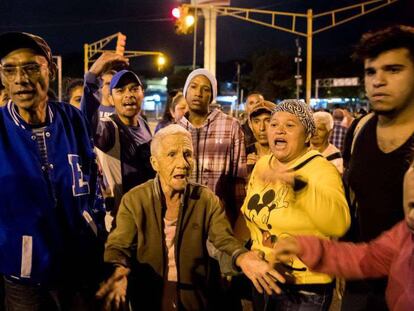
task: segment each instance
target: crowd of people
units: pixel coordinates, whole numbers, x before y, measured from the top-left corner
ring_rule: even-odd
[[[49,85],[56,73],[51,50],[44,38],[29,33],[11,32],[0,35],[0,73],[2,85],[0,92],[0,194],[0,240],[1,310],[241,310],[329,310],[334,299],[340,299],[342,310],[414,310],[414,304],[414,28],[398,25],[363,35],[353,57],[363,63],[365,88],[372,112],[357,116],[346,109],[337,108],[332,111],[314,111],[302,100],[286,99],[276,104],[255,90],[248,95],[245,105],[246,120],[241,122],[216,107],[217,79],[209,70],[199,68],[189,74],[182,88],[170,96],[162,119],[153,133],[141,110],[144,94],[144,84],[136,73],[128,69],[129,60],[121,55],[104,51],[81,80],[74,80],[68,85],[66,102],[57,102],[51,96]],[[343,288],[343,279],[349,279]]]

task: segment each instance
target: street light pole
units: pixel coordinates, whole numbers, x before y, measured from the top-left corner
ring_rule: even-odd
[[[193,59],[192,70],[195,70],[196,68],[197,47],[197,31],[198,15],[198,11],[196,6],[195,5],[194,16],[194,27],[193,44]]]
[[[307,46],[306,79],[306,102],[309,106],[310,105],[311,97],[311,90],[312,84],[311,86],[312,78],[312,50],[313,28],[313,13],[312,9],[308,9],[307,12]]]
[[[240,81],[241,67],[240,62],[237,62],[237,86],[236,90],[237,94],[237,103],[236,116],[237,118],[239,113],[241,101],[240,94]]]
[[[295,77],[296,81],[296,98],[299,99],[300,97],[300,87],[302,84],[302,77],[300,74],[300,64],[302,61],[301,55],[302,49],[300,45],[299,38],[297,38],[296,37],[295,42],[297,49],[297,56],[295,57],[296,69],[296,73]]]

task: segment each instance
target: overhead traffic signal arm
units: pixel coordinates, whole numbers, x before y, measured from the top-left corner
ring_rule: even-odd
[[[190,9],[211,9],[217,12],[218,15],[227,16],[283,31],[305,37],[309,35],[305,26],[303,31],[299,29],[299,22],[304,26],[309,16],[308,14],[285,12],[274,11],[234,7],[220,6],[182,4],[180,8],[189,10]],[[382,8],[398,1],[399,0],[371,0],[365,2],[313,15],[312,20],[313,28],[312,35],[322,32]],[[285,26],[287,19],[290,19],[290,27]],[[281,17],[285,21],[283,26],[279,21]],[[342,13],[344,17],[340,17]],[[302,19],[306,21],[304,23]],[[328,20],[328,26],[326,24]]]
[[[347,22],[372,12],[393,3],[399,0],[372,0],[366,2],[345,7],[323,13],[315,14],[313,18],[314,21],[318,19],[325,18],[331,19],[329,25],[321,27],[318,29],[314,30],[313,34],[316,34]],[[347,17],[341,18],[340,13]],[[351,12],[354,12],[354,14],[350,15]]]
[[[116,33],[116,34],[111,35],[100,40],[89,44],[84,44],[84,72],[87,72],[89,67],[89,63],[91,63],[95,61],[93,58],[95,55],[102,52],[104,47],[116,38],[117,38],[120,33]]]
[[[157,51],[125,51],[126,41],[127,36],[119,32],[117,33],[90,44],[84,44],[84,72],[86,73],[89,67],[89,63],[95,62],[94,56],[100,53],[109,52],[113,52],[118,54],[123,55],[128,58],[134,57],[145,56],[158,56],[157,61],[157,65],[160,70],[166,63],[166,59],[165,55],[161,52]],[[117,38],[116,46],[115,50],[109,50],[104,48],[108,43]]]
[[[243,20],[264,26],[306,37],[306,31],[299,31],[298,23],[301,18],[305,24],[307,18],[307,14],[285,12],[271,11],[265,10],[244,8],[220,6],[200,5],[195,6],[195,5],[184,4],[180,7],[184,8],[201,9],[211,9],[215,11],[218,15],[225,16],[229,16],[238,19]],[[279,18],[290,19],[290,27],[285,26],[278,22]]]

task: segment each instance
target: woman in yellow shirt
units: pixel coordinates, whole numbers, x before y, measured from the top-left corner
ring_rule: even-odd
[[[350,216],[340,176],[335,167],[316,151],[309,149],[310,139],[315,131],[315,124],[310,109],[304,102],[296,100],[285,100],[277,106],[271,118],[268,130],[269,145],[273,153],[263,157],[257,162],[250,179],[246,198],[242,209],[252,242],[252,248],[261,252],[266,259],[270,259],[270,251],[274,243],[281,237],[291,235],[314,235],[322,238],[341,237],[350,225]],[[289,265],[278,263],[276,269],[285,276],[287,283],[280,285],[283,290],[282,294],[269,296],[255,291],[253,298],[255,310],[328,310],[332,298],[333,278],[329,275],[311,272],[299,259],[294,259]]]

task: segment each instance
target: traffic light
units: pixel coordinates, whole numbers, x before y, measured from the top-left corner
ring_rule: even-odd
[[[179,6],[181,7],[174,8],[172,11],[172,15],[176,18],[175,27],[177,33],[180,34],[188,34],[192,32],[194,27],[195,19],[193,10],[190,10],[190,8],[186,6]]]
[[[120,55],[124,55],[125,48],[126,44],[126,35],[123,34],[119,32],[117,38],[116,49],[115,53]]]

